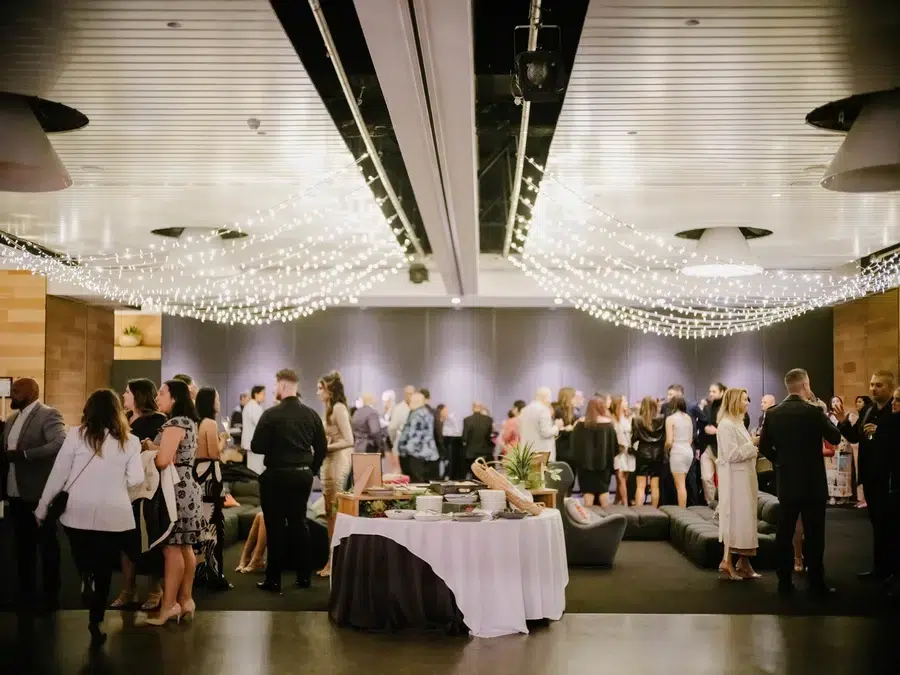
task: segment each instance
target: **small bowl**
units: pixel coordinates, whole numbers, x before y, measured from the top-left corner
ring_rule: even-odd
[[[411,520],[416,517],[416,512],[412,510],[393,509],[385,511],[385,515],[388,519],[395,520]]]
[[[496,514],[498,518],[514,520],[518,520],[526,518],[528,515],[527,513],[520,511],[500,511]]]

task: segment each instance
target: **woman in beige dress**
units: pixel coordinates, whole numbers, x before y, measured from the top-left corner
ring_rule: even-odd
[[[351,470],[351,458],[354,441],[350,415],[340,374],[334,370],[320,379],[317,385],[317,396],[325,405],[325,429],[328,442],[328,454],[321,467],[320,474],[327,517],[329,543],[333,534],[336,515],[338,492],[344,489]],[[330,576],[330,558],[328,564],[317,574],[322,577]]]

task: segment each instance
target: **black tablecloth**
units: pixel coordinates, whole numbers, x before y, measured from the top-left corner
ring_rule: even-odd
[[[333,553],[329,615],[339,626],[376,631],[391,631],[405,629],[439,630],[452,634],[469,634],[453,594],[441,578],[437,576],[429,565],[389,538],[372,535],[353,535],[342,540]]]

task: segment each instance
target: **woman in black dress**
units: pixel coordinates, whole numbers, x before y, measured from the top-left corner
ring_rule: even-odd
[[[159,435],[161,427],[166,421],[166,416],[159,411],[156,403],[157,389],[154,383],[148,379],[140,378],[129,381],[123,393],[123,403],[132,433],[141,441],[154,439]],[[151,551],[142,556],[138,539],[133,544],[131,550],[122,554],[121,561],[123,576],[123,589],[110,606],[114,609],[122,609],[138,601],[135,582],[136,572],[135,565],[150,572],[151,584],[152,589],[141,609],[145,611],[151,611],[157,608],[162,596],[159,580],[162,570],[162,559],[159,551]],[[140,514],[135,513],[137,523]]]
[[[586,507],[592,506],[596,498],[602,508],[609,506],[609,490],[613,469],[613,465],[618,449],[618,440],[613,421],[609,416],[607,404],[608,397],[600,396],[589,401],[584,419],[577,422],[572,430],[571,441],[572,455],[579,468],[578,475],[579,483]]]
[[[646,396],[641,403],[639,415],[632,420],[632,446],[635,447],[636,465],[635,473],[636,479],[636,486],[634,506],[644,505],[647,483],[649,477],[652,507],[658,507],[660,495],[659,485],[665,459],[665,419],[659,415],[659,405],[656,399]]]

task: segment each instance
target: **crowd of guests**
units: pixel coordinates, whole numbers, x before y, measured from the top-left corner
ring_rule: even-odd
[[[432,407],[428,389],[407,386],[400,401],[386,391],[379,411],[374,396],[365,393],[350,407],[339,372],[331,372],[318,379],[317,396],[324,406],[324,418],[299,400],[297,374],[287,368],[276,373],[275,405],[266,409],[264,385],[244,393],[227,430],[219,434],[220,400],[215,388],[198,388],[188,375],[179,375],[157,386],[147,379],[131,380],[121,396],[103,388],[87,397],[80,424],[67,430],[59,411],[42,403],[35,380],[17,379],[11,389],[12,413],[4,424],[0,454],[0,496],[9,501],[16,546],[20,606],[54,611],[59,605],[60,569],[57,523],[65,530],[81,577],[93,645],[106,641],[101,626],[109,600],[112,571],[121,565],[124,582],[112,608],[139,606],[134,577],[145,573],[153,580],[137,624],[154,626],[193,618],[195,583],[224,590],[230,587],[223,570],[224,503],[223,459],[245,464],[259,481],[262,512],[254,523],[237,571],[266,570],[259,589],[280,593],[287,549],[293,545],[297,588],[309,588],[311,573],[306,517],[314,476],[319,475],[330,537],[333,533],[338,492],[348,487],[352,452],[382,453],[386,462],[418,483],[438,479],[480,457],[493,461],[514,446],[527,444],[573,466],[586,506],[607,506],[611,500],[626,505],[673,503],[683,507],[702,499],[716,509],[724,552],[720,570],[731,580],[759,578],[750,562],[757,549],[757,495],[761,489],[777,493],[781,504],[777,538],[779,591],[791,593],[793,571],[806,571],[812,592],[828,594],[823,567],[825,507],[829,497],[823,457],[843,443],[852,444],[874,534],[873,569],[862,576],[888,582],[889,593],[897,595],[900,566],[900,391],[887,371],[873,374],[869,397],[857,399],[856,411],[847,411],[838,397],[829,406],[812,395],[806,371],[792,370],[784,380],[789,396],[776,405],[774,395],[763,396],[759,429],[750,430],[748,391],[713,382],[708,398],[698,404],[686,401],[682,385],[671,385],[664,401],[645,396],[633,410],[624,396],[597,393],[586,402],[582,393],[564,387],[553,402],[549,388],[539,388],[531,402],[516,401],[497,431],[487,408],[477,401],[459,429],[445,404]],[[461,462],[445,461],[450,444],[462,454]],[[42,569],[42,597],[37,594],[36,569]],[[690,475],[699,473],[699,485],[690,490]],[[330,563],[317,574],[329,576]]]

